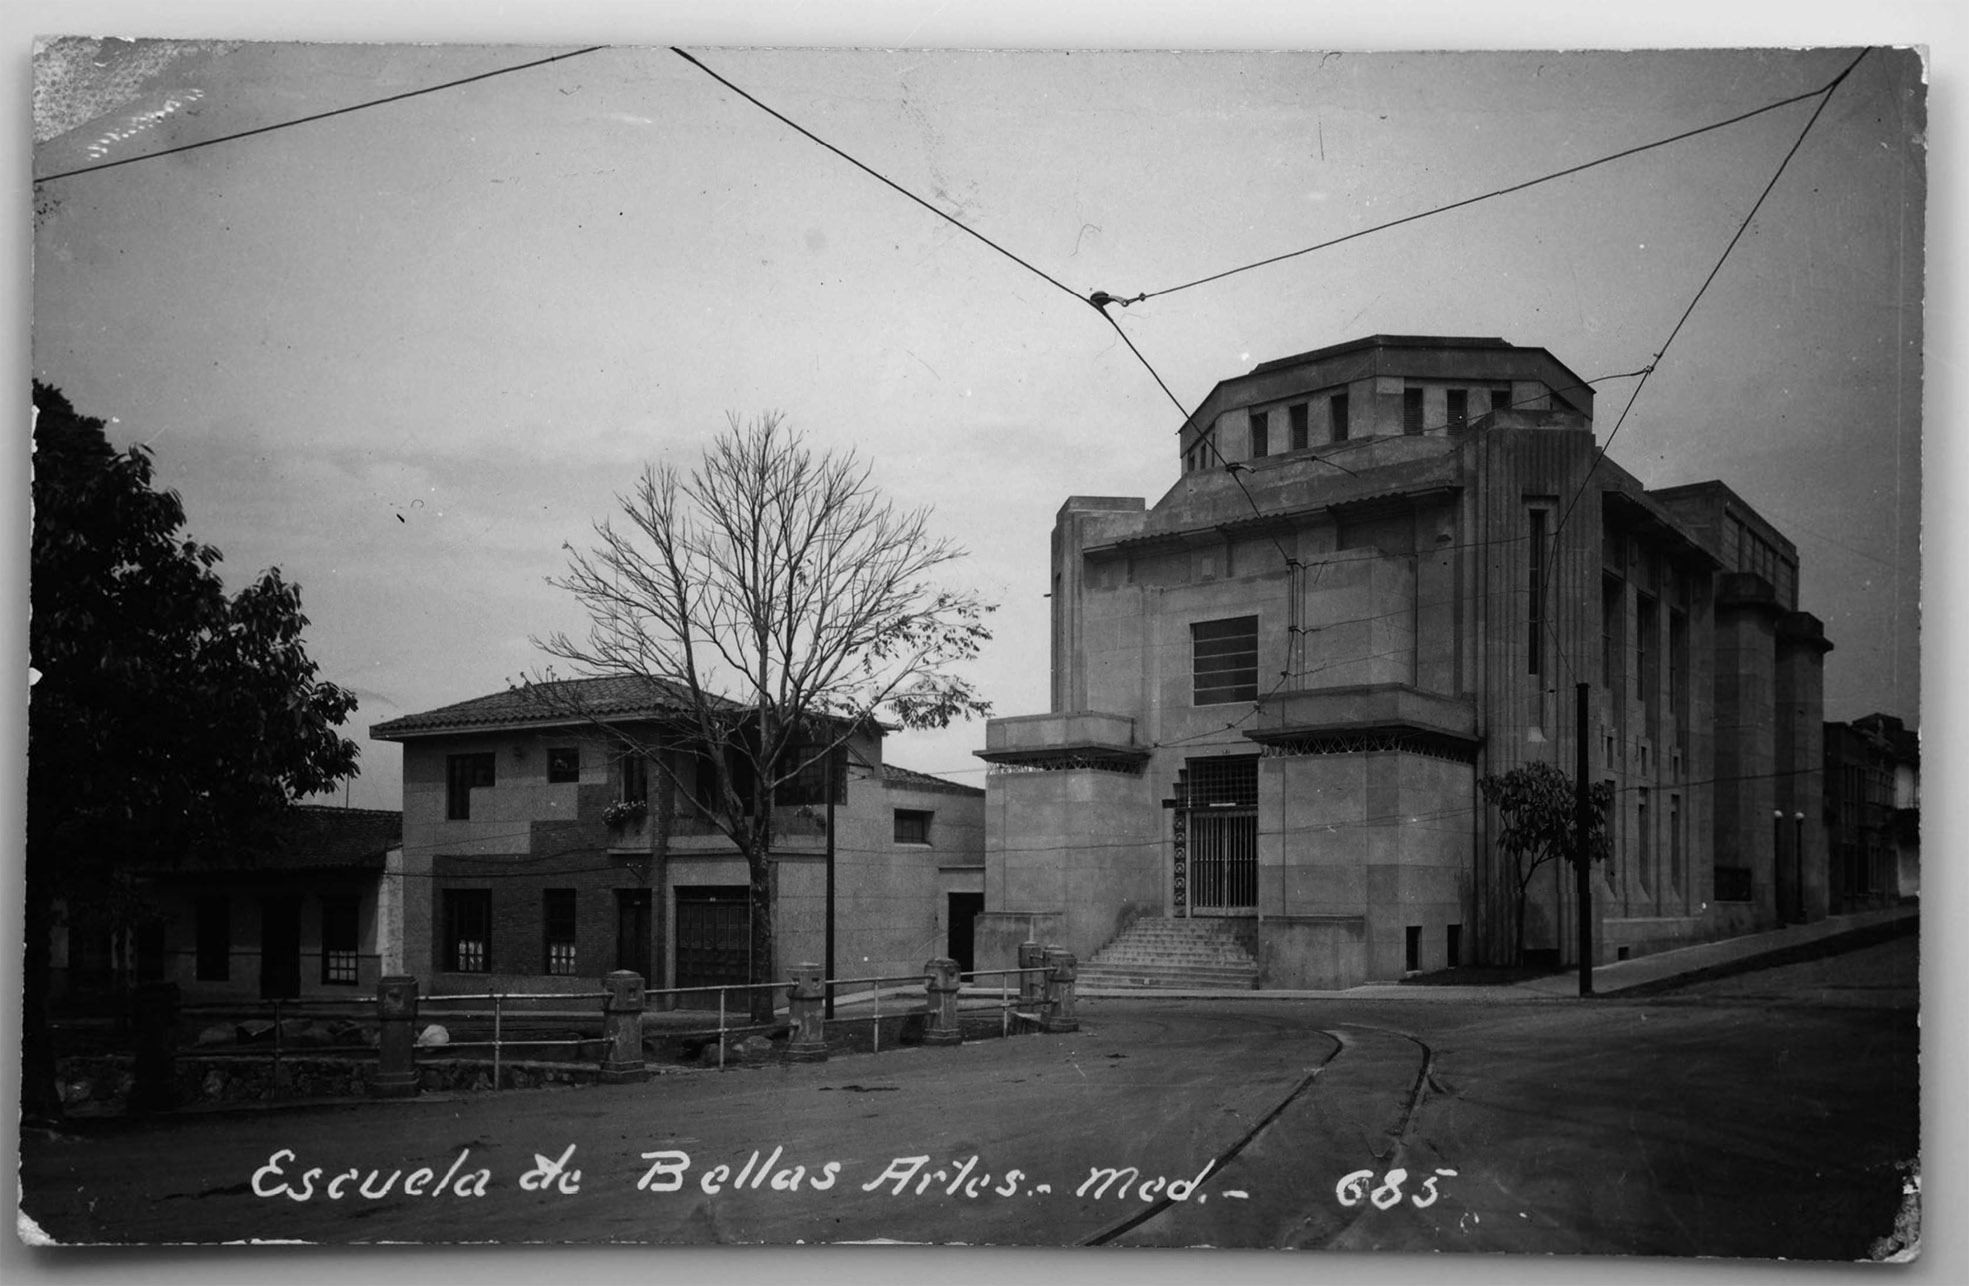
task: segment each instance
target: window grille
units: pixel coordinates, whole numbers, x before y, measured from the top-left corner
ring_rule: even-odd
[[[1257,616],[1192,624],[1193,654],[1193,703],[1198,705],[1257,700]]]
[[[1193,808],[1218,806],[1233,807],[1255,807],[1257,803],[1257,756],[1227,756],[1188,760],[1186,777],[1188,804]]]

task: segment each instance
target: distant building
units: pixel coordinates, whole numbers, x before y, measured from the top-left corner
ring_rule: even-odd
[[[601,975],[620,968],[641,973],[652,987],[689,987],[748,982],[750,918],[746,859],[691,798],[700,775],[712,769],[683,750],[674,729],[688,704],[680,690],[654,679],[603,678],[506,691],[382,723],[371,735],[403,744],[405,856],[404,962],[430,992],[594,990]],[[883,763],[881,730],[858,731],[835,756],[832,774],[824,760],[778,792],[771,857],[778,978],[797,962],[824,962],[827,786],[831,775],[835,805],[836,976],[913,975],[932,957],[969,954],[972,919],[983,905],[982,791]],[[625,753],[619,731],[661,756],[668,771],[642,754]]]
[[[1851,912],[1892,905],[1919,895],[1919,736],[1896,717],[1875,713],[1847,723],[1829,722],[1824,725],[1825,781],[1824,816],[1830,843],[1832,905],[1836,911]]]
[[[1575,684],[1590,684],[1589,771],[1617,786],[1613,858],[1595,882],[1596,943],[1605,960],[1827,914],[1825,843],[1819,816],[1822,626],[1798,607],[1794,546],[1720,482],[1651,492],[1595,449],[1592,389],[1546,351],[1489,339],[1377,336],[1262,364],[1216,386],[1178,434],[1179,480],[1161,499],[1074,496],[1060,510],[1052,538],[1052,713],[992,720],[987,730],[986,957],[1001,962],[1027,937],[1067,944],[1102,978],[1155,974],[1155,949],[1229,968],[1239,946],[1258,986],[1334,987],[1510,955],[1513,879],[1476,781],[1537,759],[1574,771]],[[1527,946],[1555,963],[1575,954],[1572,871],[1552,863],[1531,884]]]
[[[137,982],[174,981],[187,1003],[254,999],[374,996],[377,979],[402,967],[392,955],[400,912],[400,812],[292,804],[276,819],[265,846],[236,853],[195,853],[180,863],[136,872],[128,907],[111,921],[79,917],[56,932],[57,990],[77,997]]]

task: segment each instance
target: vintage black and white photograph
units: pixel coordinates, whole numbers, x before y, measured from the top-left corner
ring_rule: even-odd
[[[32,49],[32,405],[19,1238],[56,1263],[74,1247],[197,1243],[1136,1247],[1407,1254],[1907,1262],[1921,1250],[1922,447],[1928,64],[1908,43],[1614,50],[933,48],[597,41],[352,43],[43,32]]]

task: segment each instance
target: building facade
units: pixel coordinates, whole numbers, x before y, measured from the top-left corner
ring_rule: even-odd
[[[429,992],[593,990],[600,975],[633,969],[654,988],[739,984],[749,979],[749,877],[745,858],[692,799],[691,783],[704,768],[667,732],[686,705],[681,693],[657,680],[610,678],[553,683],[554,700],[542,703],[539,690],[516,689],[393,720],[371,734],[403,745],[404,815],[403,959]],[[836,977],[918,973],[926,959],[969,949],[971,922],[983,903],[983,791],[883,763],[881,730],[864,730],[777,795],[770,863],[778,979],[796,962],[826,960],[826,870],[835,869]]]
[[[195,853],[181,863],[136,873],[131,902],[142,909],[125,912],[113,926],[78,917],[55,930],[56,992],[76,996],[119,990],[134,982],[176,982],[186,1003],[295,998],[374,997],[377,979],[400,968],[395,952],[401,908],[401,816],[398,812],[291,804],[271,827],[264,849],[238,854]]]
[[[1894,905],[1919,895],[1919,736],[1897,717],[1876,713],[1846,723],[1828,722],[1824,728],[1825,775],[1824,812],[1830,849],[1830,897],[1834,911],[1853,912]]]
[[[1534,760],[1574,769],[1578,684],[1586,684],[1590,773],[1614,784],[1613,855],[1594,883],[1595,942],[1606,960],[1827,913],[1823,830],[1788,836],[1771,819],[1779,808],[1818,818],[1821,627],[1797,606],[1796,550],[1720,483],[1651,493],[1596,448],[1592,389],[1547,352],[1490,339],[1378,336],[1262,364],[1218,385],[1179,432],[1179,480],[1161,499],[1074,496],[1061,507],[1052,538],[1052,712],[991,721],[987,733],[986,912],[979,931],[996,961],[1028,937],[1061,942],[1086,958],[1143,917],[1235,920],[1264,987],[1332,987],[1509,956],[1514,942],[1515,874],[1475,783]],[[1555,862],[1534,873],[1526,916],[1527,948],[1555,962],[1572,958],[1576,936],[1571,870]]]

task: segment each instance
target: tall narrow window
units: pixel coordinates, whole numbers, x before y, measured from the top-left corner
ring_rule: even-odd
[[[226,981],[229,976],[231,941],[230,901],[226,894],[200,896],[197,900],[195,909],[196,957],[196,978],[200,981]]]
[[[1250,429],[1251,457],[1262,458],[1269,455],[1269,411],[1252,411],[1250,415]]]
[[[1528,510],[1528,617],[1527,674],[1538,675],[1543,674],[1544,588],[1548,512],[1541,508]]]
[[[1669,830],[1670,885],[1679,895],[1683,890],[1684,873],[1683,868],[1683,852],[1681,828],[1681,803],[1679,794],[1671,794],[1669,798],[1667,823]]]
[[[1636,822],[1636,870],[1642,889],[1652,891],[1653,858],[1649,787],[1640,787],[1638,791]]]
[[[1410,925],[1405,928],[1405,970],[1412,973],[1420,970],[1421,926]]]
[[[1658,737],[1659,700],[1656,668],[1659,654],[1656,638],[1658,623],[1656,600],[1653,596],[1636,594],[1636,695],[1643,704],[1644,726],[1649,739]]]
[[[1418,386],[1404,389],[1403,400],[1403,421],[1404,433],[1409,434],[1422,433],[1424,426],[1424,390]]]
[[[1690,682],[1689,626],[1687,612],[1672,608],[1669,614],[1670,709],[1675,723],[1675,737],[1677,748],[1687,753],[1690,731],[1691,711],[1689,702]]]
[[[1329,402],[1333,442],[1347,442],[1349,435],[1349,402],[1347,393],[1341,393],[1332,396]]]
[[[1298,403],[1288,407],[1288,417],[1290,430],[1291,450],[1305,450],[1309,444],[1309,425],[1308,404]]]
[[[1468,392],[1463,389],[1450,389],[1446,393],[1447,421],[1451,429],[1460,429],[1466,426],[1468,418]]]
[[[577,973],[577,912],[576,889],[550,888],[542,891],[543,902],[544,972],[549,975],[571,976]]]
[[[484,973],[490,971],[490,889],[449,889],[442,892],[443,938],[439,968],[453,972]]]
[[[494,786],[495,768],[495,755],[489,752],[447,756],[447,820],[466,820],[470,818],[471,793],[473,789]]]
[[[1257,616],[1247,616],[1225,620],[1195,623],[1192,627],[1193,653],[1193,702],[1198,705],[1257,700]]]
[[[641,754],[631,753],[624,756],[621,761],[620,787],[619,800],[624,803],[646,803],[648,796],[648,763]]]
[[[322,959],[321,980],[322,984],[355,985],[359,982],[359,905],[357,897],[350,895],[327,895],[322,898]]]

